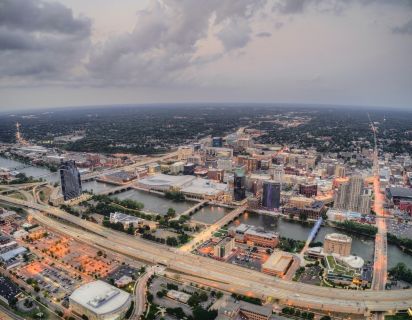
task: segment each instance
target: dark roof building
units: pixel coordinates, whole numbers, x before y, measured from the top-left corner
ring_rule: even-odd
[[[411,188],[399,187],[390,187],[386,189],[386,197],[396,205],[398,205],[400,201],[404,200],[408,200],[411,201],[412,199],[412,190]]]

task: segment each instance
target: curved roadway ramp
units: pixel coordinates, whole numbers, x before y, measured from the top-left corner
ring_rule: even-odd
[[[35,219],[50,228],[93,246],[99,246],[134,258],[164,265],[170,269],[191,277],[197,281],[221,290],[254,296],[264,299],[270,297],[278,299],[280,303],[305,308],[318,309],[327,311],[367,315],[373,312],[380,312],[405,310],[412,305],[412,289],[403,290],[377,291],[368,290],[364,291],[345,290],[314,286],[280,279],[252,270],[183,252],[137,238],[133,238],[128,235],[73,216],[59,209],[8,197],[0,196],[0,201],[20,206],[40,210],[48,215],[44,215],[39,212],[33,214]]]

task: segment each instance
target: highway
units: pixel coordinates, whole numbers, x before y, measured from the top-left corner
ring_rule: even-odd
[[[346,290],[315,286],[280,279],[255,271],[184,252],[138,238],[134,238],[128,235],[76,217],[56,208],[29,202],[0,195],[0,201],[45,212],[54,217],[54,219],[40,213],[34,213],[35,219],[42,224],[88,244],[100,247],[141,260],[165,265],[170,269],[191,277],[201,284],[213,286],[218,289],[263,298],[272,297],[279,300],[283,304],[288,304],[304,308],[320,309],[326,311],[359,314],[366,314],[373,312],[404,310],[412,305],[412,289],[401,290],[379,291],[368,290],[364,291]],[[59,218],[71,224],[63,223],[55,218]]]
[[[93,179],[99,176],[112,174],[116,172],[123,171],[128,171],[136,169],[137,167],[146,165],[157,161],[161,161],[167,159],[175,157],[179,154],[175,151],[164,155],[160,157],[149,157],[146,159],[142,161],[137,162],[133,164],[125,166],[99,171],[89,173],[81,176],[82,181],[87,180]]]

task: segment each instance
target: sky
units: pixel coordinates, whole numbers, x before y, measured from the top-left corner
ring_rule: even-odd
[[[234,102],[324,104],[367,106],[405,107],[412,109],[412,0],[167,0],[0,0],[0,110],[26,108],[97,105],[193,102]]]

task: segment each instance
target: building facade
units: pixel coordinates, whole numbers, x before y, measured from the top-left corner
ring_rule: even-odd
[[[263,184],[262,206],[263,207],[270,210],[277,209],[280,207],[280,196],[281,186],[279,182],[276,182],[272,180],[270,181],[264,181]]]
[[[323,249],[325,254],[330,254],[334,253],[338,254],[342,256],[349,256],[351,251],[351,247],[352,241],[351,237],[341,234],[335,233],[331,233],[333,234],[327,234],[325,237]]]
[[[62,162],[59,169],[60,175],[62,192],[64,200],[66,201],[80,196],[82,192],[82,187],[80,174],[76,166],[75,161],[71,160]]]

